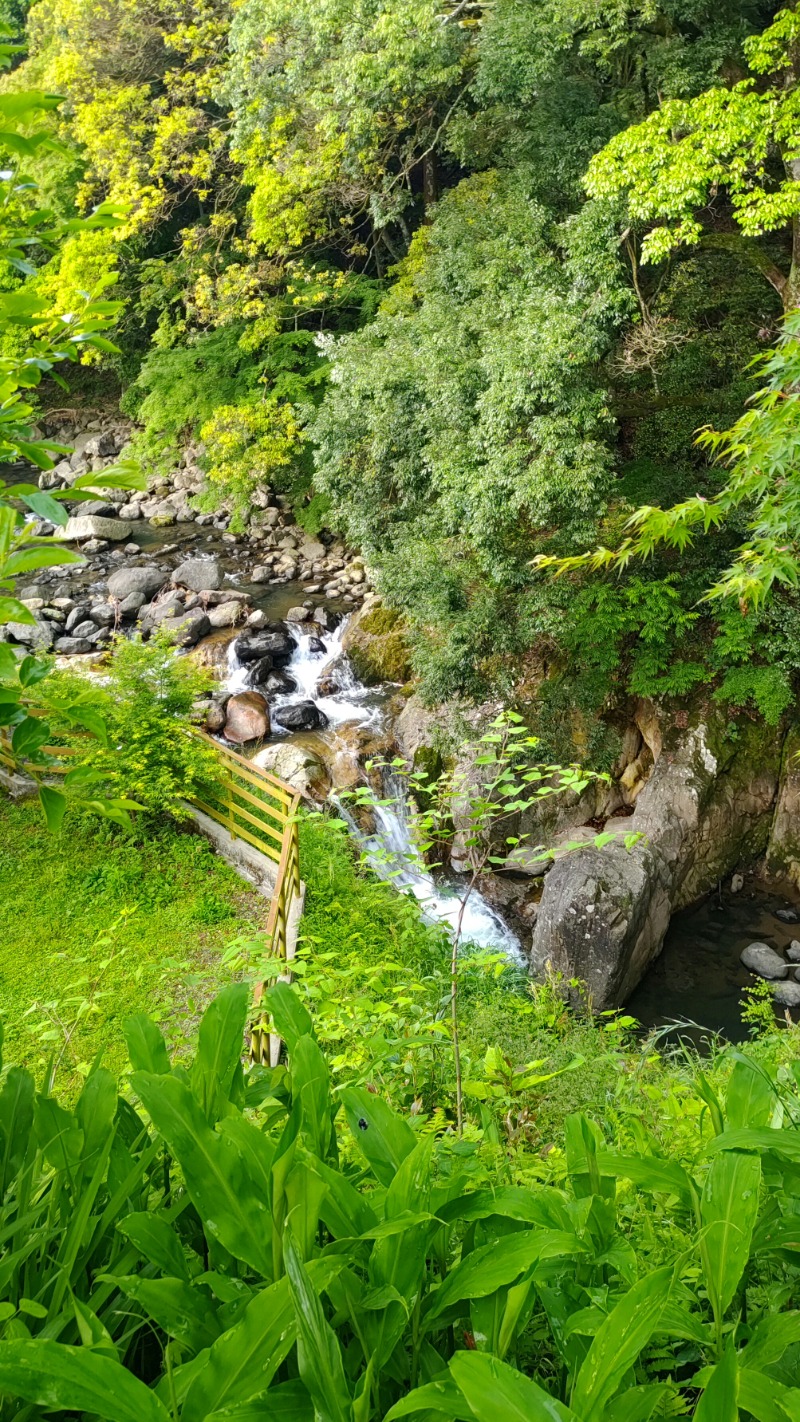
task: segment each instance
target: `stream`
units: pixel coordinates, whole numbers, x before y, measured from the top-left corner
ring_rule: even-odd
[[[271,741],[288,739],[318,747],[321,739],[333,754],[342,745],[347,751],[351,745],[340,735],[344,727],[384,730],[387,691],[360,684],[341,648],[347,620],[343,615],[334,629],[313,635],[294,622],[284,623],[295,642],[295,649],[284,670],[295,683],[295,689],[271,699],[271,711],[295,703],[313,701],[326,720],[324,729],[309,733],[284,731],[275,721]],[[435,876],[421,865],[415,850],[409,808],[400,782],[396,778],[386,782],[386,802],[375,805],[375,831],[365,835],[338,796],[332,799],[376,873],[402,891],[413,893],[429,921],[441,923],[456,930],[464,885],[453,876]],[[518,938],[475,889],[467,900],[462,919],[462,941],[480,947],[503,951],[518,965],[525,964]],[[234,639],[228,649],[224,689],[231,695],[250,688],[250,668],[239,661]],[[268,616],[275,616],[275,598],[261,597],[261,607]],[[319,683],[334,674],[336,688],[319,695]]]

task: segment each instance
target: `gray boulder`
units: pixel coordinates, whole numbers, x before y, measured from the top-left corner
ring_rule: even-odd
[[[200,592],[206,590],[214,590],[220,588],[222,583],[222,574],[219,564],[216,559],[199,557],[187,559],[174,570],[171,580],[173,585],[185,587],[194,592]]]
[[[775,1003],[780,1006],[792,1008],[800,1007],[800,983],[789,981],[775,983],[772,990]]]
[[[237,656],[244,663],[255,661],[267,656],[277,660],[287,661],[291,658],[295,645],[290,635],[284,630],[266,630],[244,634],[237,638],[235,646]]]
[[[81,638],[69,636],[64,636],[56,640],[55,645],[55,652],[60,655],[74,655],[90,653],[93,649],[93,643],[86,638]]]
[[[99,627],[109,628],[113,626],[116,620],[114,608],[107,603],[94,604],[90,609],[90,616],[93,622]]]
[[[166,582],[165,574],[155,567],[131,567],[118,569],[109,578],[107,583],[109,594],[122,601],[132,595],[141,593],[145,601],[149,600]]]
[[[170,634],[176,645],[183,647],[192,647],[210,631],[209,619],[205,613],[199,610],[187,612],[180,616],[164,619],[160,623],[161,628]]]
[[[789,967],[780,954],[768,945],[762,942],[754,942],[744,949],[741,955],[741,961],[750,971],[767,980],[775,980],[788,978]]]
[[[87,638],[92,639],[98,631],[98,627],[91,618],[86,618],[69,628],[69,635],[79,639]]]
[[[117,542],[129,539],[133,530],[130,522],[116,518],[108,518],[95,515],[71,516],[66,525],[55,529],[54,540],[67,542],[88,539],[96,539]]]
[[[6,625],[6,630],[14,641],[33,650],[44,652],[50,651],[53,645],[54,633],[51,624],[43,620],[31,625],[22,623],[10,622]]]
[[[795,939],[790,944],[786,951],[786,955],[789,960],[794,963],[800,963],[800,941]]]
[[[209,608],[208,613],[209,622],[212,629],[223,629],[232,627],[242,620],[243,612],[243,607],[240,602],[231,600]]]
[[[80,603],[71,610],[66,619],[65,626],[65,631],[70,636],[78,624],[86,620],[89,614],[89,605],[85,603]]]

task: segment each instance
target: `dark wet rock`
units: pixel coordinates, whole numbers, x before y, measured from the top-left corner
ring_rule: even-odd
[[[165,584],[166,578],[163,572],[153,567],[132,567],[118,569],[108,578],[108,594],[123,601],[132,595],[141,593],[144,601],[151,599]]]
[[[311,636],[307,644],[310,655],[315,656],[325,655],[327,650],[324,643],[320,637]]]
[[[269,656],[264,656],[257,661],[249,664],[249,679],[253,685],[259,685],[265,682],[269,676],[273,674],[273,659]]]
[[[223,577],[218,560],[208,557],[189,558],[177,566],[171,577],[173,585],[185,587],[195,592],[201,592],[205,590],[215,590],[221,587]]]
[[[263,691],[269,696],[291,694],[297,689],[297,682],[287,673],[279,669],[275,669],[267,675],[265,679],[260,683]]]
[[[232,695],[227,702],[224,729],[225,738],[235,744],[245,744],[266,737],[270,732],[270,719],[269,710],[265,697],[255,691],[248,691]]]
[[[792,924],[800,922],[800,915],[794,908],[784,908],[776,910],[775,915],[781,922],[788,924]]]
[[[82,515],[93,515],[105,518],[110,518],[115,519],[118,515],[118,511],[116,505],[110,502],[101,500],[92,500],[79,503],[78,512]]]
[[[124,617],[131,617],[137,614],[147,601],[145,594],[141,592],[133,592],[121,600],[119,606],[120,613]]]
[[[768,945],[762,942],[754,942],[744,949],[741,955],[741,961],[750,971],[765,979],[771,980],[784,979],[788,977],[789,971],[788,965],[779,953]]]
[[[284,629],[273,630],[268,628],[261,631],[244,634],[237,639],[235,645],[236,654],[244,664],[269,656],[276,660],[289,660],[294,650],[294,641]]]
[[[302,701],[273,709],[273,720],[284,729],[292,731],[305,731],[319,729],[327,725],[327,718],[312,701]]]

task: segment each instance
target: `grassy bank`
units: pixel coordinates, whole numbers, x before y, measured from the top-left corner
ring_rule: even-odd
[[[52,1055],[64,1054],[59,1076],[63,1087],[102,1050],[104,1063],[116,1071],[126,1062],[120,1021],[132,1011],[146,1010],[158,1018],[174,1046],[192,1029],[203,1006],[230,974],[222,965],[222,949],[231,938],[264,923],[266,906],[198,836],[167,827],[141,841],[87,816],[72,814],[60,835],[49,834],[35,802],[11,803],[0,797],[0,1011],[5,1029],[7,1057],[37,1068]]]

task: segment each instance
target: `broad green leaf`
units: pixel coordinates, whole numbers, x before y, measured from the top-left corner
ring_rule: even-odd
[[[39,659],[34,656],[25,656],[18,666],[19,683],[24,687],[34,686],[50,675],[52,668],[51,662]]]
[[[51,833],[58,833],[61,829],[67,806],[67,800],[63,794],[49,786],[40,785],[38,791],[40,802],[44,811],[48,828]]]
[[[96,1067],[87,1078],[77,1103],[75,1115],[84,1137],[82,1164],[84,1170],[92,1170],[101,1151],[114,1131],[114,1121],[117,1109],[118,1099],[116,1080],[112,1073],[101,1067]]]
[[[21,758],[36,756],[47,743],[50,737],[50,726],[39,718],[27,717],[16,726],[12,736],[12,753]]]
[[[234,983],[222,989],[207,1007],[199,1026],[197,1051],[191,1074],[192,1089],[211,1125],[223,1114],[225,1104],[228,1100],[235,1070],[241,1059],[250,997],[249,987],[244,983]]]
[[[145,1258],[165,1274],[174,1276],[188,1282],[190,1277],[185,1255],[178,1236],[164,1218],[149,1212],[134,1212],[118,1222],[116,1226],[119,1232],[133,1244]]]
[[[677,1195],[684,1203],[691,1204],[694,1192],[693,1182],[678,1162],[651,1156],[622,1156],[600,1150],[597,1154],[598,1166],[602,1174],[628,1179],[645,1191],[660,1192]]]
[[[175,1077],[137,1072],[132,1076],[132,1084],[156,1127],[166,1141],[182,1169],[187,1189],[208,1233],[235,1256],[269,1279],[272,1269],[272,1223],[269,1207],[246,1168],[246,1160],[231,1137],[220,1135],[211,1129],[189,1089]]]
[[[542,1259],[573,1258],[588,1252],[588,1247],[576,1235],[555,1231],[527,1230],[500,1237],[468,1253],[450,1272],[432,1298],[428,1318],[435,1319],[446,1309],[463,1301],[486,1296],[513,1282]]]
[[[220,1331],[214,1307],[201,1289],[178,1278],[149,1279],[138,1275],[122,1276],[103,1276],[113,1279],[122,1292],[137,1302],[165,1333],[177,1339],[196,1353],[211,1346],[218,1337]]]
[[[573,1409],[583,1422],[599,1422],[605,1406],[640,1353],[658,1328],[662,1312],[671,1292],[674,1273],[669,1267],[653,1272],[634,1285],[608,1315],[595,1336],[577,1377],[571,1401]]]
[[[254,1422],[315,1422],[314,1407],[307,1390],[300,1379],[293,1380],[270,1387],[262,1398],[209,1415],[208,1422]]]
[[[758,1212],[761,1162],[757,1156],[726,1154],[718,1155],[712,1162],[702,1190],[700,1248],[706,1286],[716,1319],[721,1320],[732,1300],[750,1254],[751,1237]]]
[[[669,1398],[674,1389],[668,1384],[650,1384],[631,1388],[611,1402],[605,1413],[606,1422],[648,1422],[660,1402]]]
[[[284,1258],[296,1317],[298,1368],[300,1376],[313,1400],[317,1422],[351,1422],[352,1399],[347,1383],[340,1346],[336,1335],[325,1317],[321,1302],[301,1259],[290,1233],[284,1240]]]
[[[247,1306],[240,1320],[214,1343],[203,1364],[195,1372],[182,1409],[182,1422],[199,1422],[209,1414],[239,1406],[264,1393],[295,1341],[296,1327],[287,1278],[283,1278],[260,1292]]]
[[[50,1340],[34,1339],[0,1343],[0,1391],[25,1400],[49,1411],[73,1411],[90,1414],[114,1422],[170,1422],[169,1414],[154,1393],[125,1368],[111,1358],[91,1349],[67,1346]]]
[[[131,1065],[135,1071],[143,1071],[158,1075],[169,1075],[170,1063],[165,1041],[158,1026],[145,1014],[135,1014],[124,1019],[122,1025]]]
[[[800,1161],[800,1131],[791,1129],[754,1128],[729,1130],[720,1135],[708,1146],[709,1152],[751,1151],[761,1153],[768,1151],[773,1152],[791,1161]]]
[[[759,1372],[743,1367],[739,1358],[738,1385],[738,1404],[758,1422],[796,1422],[800,1417],[800,1393],[793,1398],[789,1389],[771,1377]]]
[[[33,1078],[26,1070],[14,1066],[9,1069],[0,1092],[0,1129],[2,1133],[2,1149],[0,1153],[0,1197],[4,1195],[11,1181],[21,1168],[29,1147],[33,1125],[35,1087]]]
[[[70,1172],[78,1167],[82,1154],[84,1137],[75,1118],[50,1096],[38,1095],[35,1104],[35,1128],[38,1141],[50,1165],[55,1169]]]
[[[315,1039],[309,1035],[304,1035],[297,1040],[289,1058],[289,1068],[293,1103],[299,1100],[300,1112],[300,1131],[302,1139],[319,1159],[324,1160],[330,1155],[332,1129],[331,1120],[330,1077],[326,1061]]]
[[[303,1035],[313,1035],[313,1023],[296,990],[288,984],[279,982],[265,991],[264,1000],[268,1010],[272,1017],[276,1032],[286,1043],[289,1053],[293,1052],[297,1042]]]
[[[60,526],[65,526],[69,516],[67,511],[62,504],[45,491],[40,491],[34,494],[24,495],[23,500],[33,512],[40,517]],[[47,469],[52,468],[52,461],[44,452],[39,458],[34,460],[41,468]]]
[[[36,620],[32,612],[22,602],[15,598],[7,596],[0,596],[0,624],[15,622],[26,625],[36,625]]]
[[[738,1372],[736,1355],[733,1347],[729,1345],[722,1359],[713,1369],[694,1414],[695,1422],[739,1422],[738,1397]]]
[[[495,1215],[548,1228],[571,1230],[572,1223],[565,1197],[552,1186],[536,1189],[508,1186],[495,1190],[483,1189],[449,1200],[437,1209],[437,1216],[444,1221],[470,1221],[488,1218]]]
[[[796,1310],[784,1313],[767,1315],[760,1320],[746,1345],[739,1353],[739,1366],[758,1373],[768,1365],[779,1362],[787,1348],[793,1344],[800,1342],[800,1311]]]
[[[393,1406],[386,1415],[385,1422],[395,1422],[395,1419],[422,1415],[427,1419],[429,1413],[436,1413],[459,1422],[475,1422],[476,1415],[469,1406],[462,1392],[450,1375],[445,1375],[413,1390]]]
[[[361,1088],[350,1087],[343,1090],[341,1094],[348,1123],[356,1144],[381,1184],[390,1185],[400,1164],[416,1145],[417,1138],[408,1123],[396,1113],[379,1097]]]
[[[578,1422],[578,1415],[515,1369],[488,1354],[475,1352],[457,1352],[450,1361],[449,1367],[451,1374],[478,1422]]]
[[[764,1069],[743,1056],[739,1056],[735,1063],[727,1088],[725,1109],[728,1125],[732,1128],[765,1127],[768,1123],[776,1100],[773,1086]]]

